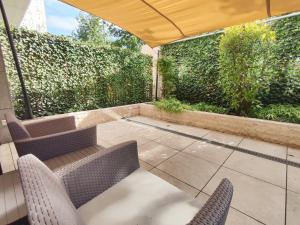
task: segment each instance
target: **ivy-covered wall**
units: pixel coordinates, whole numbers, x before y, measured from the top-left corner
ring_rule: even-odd
[[[219,62],[218,64],[219,56],[219,35],[217,34],[204,38],[199,38],[187,41],[172,44],[164,46],[161,51],[163,56],[165,55],[173,57],[176,62],[179,78],[177,84],[176,95],[179,100],[187,101],[191,103],[201,102],[205,102],[217,104],[222,103],[223,96],[221,90],[218,86],[217,83],[219,72]]]
[[[14,29],[13,33],[25,81],[32,107],[34,116],[40,116],[77,111],[87,110],[111,106],[149,101],[152,97],[152,78],[151,74],[152,62],[150,57],[142,54],[115,47],[107,46],[93,47],[81,42],[75,41],[70,38],[55,36],[48,34],[42,34],[35,32],[22,29]],[[5,62],[15,109],[18,116],[22,117],[24,113],[23,101],[18,78],[3,27],[0,30],[0,40],[3,47],[4,57]]]
[[[174,58],[176,62],[176,67],[179,77],[177,84],[177,88],[176,95],[178,99],[192,103],[199,102],[204,102],[216,104],[220,104],[226,106],[226,102],[223,101],[224,97],[220,87],[218,87],[217,81],[219,78],[219,47],[220,33],[215,35],[167,45],[162,48],[162,56],[170,56]],[[292,17],[283,19],[271,23],[272,28],[276,33],[276,46],[273,53],[276,60],[273,69],[274,77],[272,81],[268,92],[261,92],[259,98],[265,105],[278,103],[285,104],[287,103],[300,105],[300,15]]]

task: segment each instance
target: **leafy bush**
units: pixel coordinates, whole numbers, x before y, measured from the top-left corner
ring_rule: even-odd
[[[300,106],[286,105],[270,105],[263,108],[253,110],[251,113],[251,116],[257,118],[285,122],[296,123],[300,123]]]
[[[269,120],[285,122],[296,123],[300,124],[300,106],[286,105],[270,105],[265,107],[259,107],[252,109],[249,115],[250,117]],[[154,102],[154,105],[159,109],[167,112],[176,113],[180,113],[188,110],[195,111],[200,111],[217,113],[222,114],[228,114],[229,110],[226,108],[209,104],[203,102],[191,105],[182,102],[174,98],[169,98],[167,99],[163,99],[159,101]]]
[[[220,45],[220,78],[219,83],[223,90],[231,108],[237,115],[247,115],[250,111],[253,105],[257,104],[257,96],[260,89],[265,89],[268,87],[271,76],[273,74],[272,67],[272,48],[275,38],[275,34],[268,25],[259,25],[255,23],[249,23],[251,24],[240,25],[225,29],[225,33],[221,36]]]
[[[187,110],[189,110],[192,108],[189,105],[182,103],[178,100],[174,98],[169,98],[167,99],[162,99],[159,101],[154,102],[154,105],[159,109],[168,112],[174,113],[178,113],[183,112]]]
[[[205,103],[199,103],[191,105],[184,103],[183,103],[175,98],[166,98],[168,99],[163,99],[154,103],[155,106],[160,109],[169,112],[178,113],[183,112],[187,110],[200,111],[210,112],[219,113],[227,113],[228,111],[226,108],[220,107],[213,105]]]
[[[158,59],[158,67],[159,73],[162,77],[163,89],[163,96],[167,98],[173,96],[176,91],[177,74],[175,70],[175,66],[174,61],[172,57],[163,57]]]
[[[202,103],[199,103],[191,105],[192,109],[198,111],[212,112],[215,113],[224,114],[228,113],[228,109],[227,109],[223,107],[213,105],[201,102]]]
[[[152,63],[151,58],[142,54],[128,50],[109,46],[105,46],[97,47],[73,40],[69,38],[39,33],[22,29],[14,29],[13,33],[25,81],[32,107],[35,116],[42,116],[68,112],[95,109],[100,107],[104,107],[149,101],[152,97],[152,73],[151,75]],[[5,33],[4,29],[0,28],[0,39],[2,46],[8,76],[15,110],[18,116],[22,117],[24,113],[23,100],[18,78]]]

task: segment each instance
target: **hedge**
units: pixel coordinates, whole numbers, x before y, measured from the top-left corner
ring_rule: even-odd
[[[32,107],[34,116],[43,116],[74,111],[90,110],[90,109],[149,101],[152,97],[152,78],[151,73],[152,63],[151,58],[140,53],[132,52],[128,50],[110,46],[101,46],[97,47],[65,37],[39,33],[22,29],[14,29],[13,34],[18,52],[25,81]],[[0,38],[2,47],[14,105],[16,112],[19,117],[23,117],[24,113],[23,100],[18,79],[3,27],[0,29]]]
[[[180,100],[187,101],[191,103],[206,102],[216,104],[220,104],[224,103],[223,99],[223,95],[219,86],[218,88],[217,82],[219,75],[219,62],[218,64],[219,56],[219,33],[205,38],[199,38],[182,42],[166,45],[161,50],[163,56],[170,56],[175,59],[179,76],[176,91],[177,89],[176,97]]]
[[[162,56],[170,56],[175,59],[179,76],[179,80],[177,84],[177,92],[176,94],[178,99],[192,103],[199,102],[204,102],[226,106],[228,105],[224,100],[224,96],[217,82],[219,78],[219,48],[220,34],[214,34],[214,35],[166,45],[162,49]],[[276,35],[276,47],[273,52],[277,60],[273,68],[274,77],[268,91],[260,92],[259,98],[264,105],[273,104],[284,104],[288,103],[297,105],[300,104],[300,15],[279,20],[270,24]]]

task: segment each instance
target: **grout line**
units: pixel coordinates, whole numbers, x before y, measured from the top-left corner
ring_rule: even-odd
[[[300,192],[295,191],[287,188],[287,191],[292,192],[295,194],[300,195]]]
[[[184,181],[172,175],[167,172],[156,167],[153,168],[149,171],[153,171],[151,170],[156,169],[162,172],[175,179],[181,182],[182,183],[186,184],[187,186],[192,187],[192,188],[197,190],[198,191],[200,192],[194,197],[195,199],[197,195],[198,197],[198,195],[201,191],[199,189],[188,183],[187,183]]]
[[[232,208],[242,214],[256,221],[261,224],[265,225],[267,224],[257,219],[252,216],[249,215],[244,212],[243,212],[240,210],[232,206],[229,206]]]
[[[219,167],[207,182],[202,188],[200,192],[203,191],[203,190],[208,184],[215,176],[223,166],[225,163],[230,157],[234,152],[233,150],[229,155]],[[197,197],[199,194],[196,196]]]
[[[180,132],[161,127],[154,125],[149,124],[142,122],[133,120],[128,118],[123,118],[126,120],[130,122],[142,124],[153,127],[157,129],[165,131],[187,137],[197,140],[204,141],[204,142],[223,147],[227,148],[241,152],[255,156],[269,160],[292,166],[299,168],[300,168],[300,163],[290,161],[286,158],[284,159],[273,156],[258,152],[236,146],[234,146],[207,139],[204,137],[200,137]],[[239,144],[240,144],[242,140],[241,140]]]
[[[242,137],[242,139],[240,141],[237,145],[238,148],[242,142],[245,138],[246,137]]]
[[[155,166],[154,166],[151,164],[141,159],[138,159],[148,164],[152,167],[149,171],[152,171],[154,169],[160,170],[162,172],[183,183],[199,191],[199,193],[193,198],[197,198],[195,197],[200,193],[200,189],[199,189],[184,181],[172,175],[165,171],[158,168],[158,166],[170,159],[182,152],[183,150],[187,148],[194,143],[194,142],[190,144],[189,145],[182,149],[182,151],[179,151],[173,148],[171,149],[178,151],[175,154],[164,160]]]
[[[229,206],[232,208],[242,214],[252,219],[261,224],[265,225],[267,224],[259,220],[254,217],[249,215],[246,213],[245,213],[238,209],[232,206]]]
[[[263,225],[265,225],[267,224],[259,220],[254,217],[249,215],[244,212],[243,212],[240,210],[232,206],[230,206],[231,208],[248,217]]]
[[[249,215],[246,213],[238,209],[231,205],[230,204],[230,208],[231,208],[248,217],[256,221],[261,224],[265,225],[267,224],[257,219],[250,215]],[[199,192],[202,193],[200,192],[205,193],[203,194],[208,195],[210,198],[211,195],[204,191]]]
[[[287,194],[288,178],[288,165],[286,162],[286,178],[285,193],[285,213],[284,224],[286,225],[287,223]],[[288,147],[286,150],[286,161],[288,158]]]
[[[241,174],[257,180],[263,182],[274,186],[282,189],[285,189],[285,187],[280,186],[277,184],[272,183],[268,181],[262,179],[251,175],[245,173],[231,168],[223,165],[223,167],[229,170],[233,171],[237,173],[240,173]]]
[[[164,160],[157,165],[156,164],[155,169],[157,167],[166,161],[172,158],[180,153],[184,152],[182,151],[184,150],[193,144],[194,142],[190,144],[181,150],[174,149],[175,148],[169,147],[171,148],[177,151],[175,154]],[[159,143],[160,144],[162,145],[163,144]],[[158,143],[157,141],[156,143]],[[168,147],[170,146],[166,146]]]

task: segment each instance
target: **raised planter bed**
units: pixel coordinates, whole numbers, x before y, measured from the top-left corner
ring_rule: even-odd
[[[212,113],[196,111],[189,111],[181,113],[170,113],[158,110],[154,105],[141,103],[140,106],[140,115],[153,118],[180,124],[193,126],[223,132],[249,137],[275,143],[286,145],[293,147],[300,147],[300,125],[296,124],[279,122],[257,119],[235,116]]]
[[[181,113],[170,113],[158,110],[156,107],[150,104],[143,103],[139,104],[135,104],[85,111],[37,118],[37,120],[44,119],[48,119],[66,116],[67,115],[75,115],[77,126],[81,127],[85,127],[119,119],[123,117],[131,117],[139,115],[180,124],[193,126],[223,132],[259,139],[264,141],[287,145],[293,147],[300,147],[300,125],[296,124],[277,122],[265,120],[242,117],[205,112],[195,111],[189,111]],[[6,136],[2,136],[0,142],[5,143],[11,141],[8,132]]]

